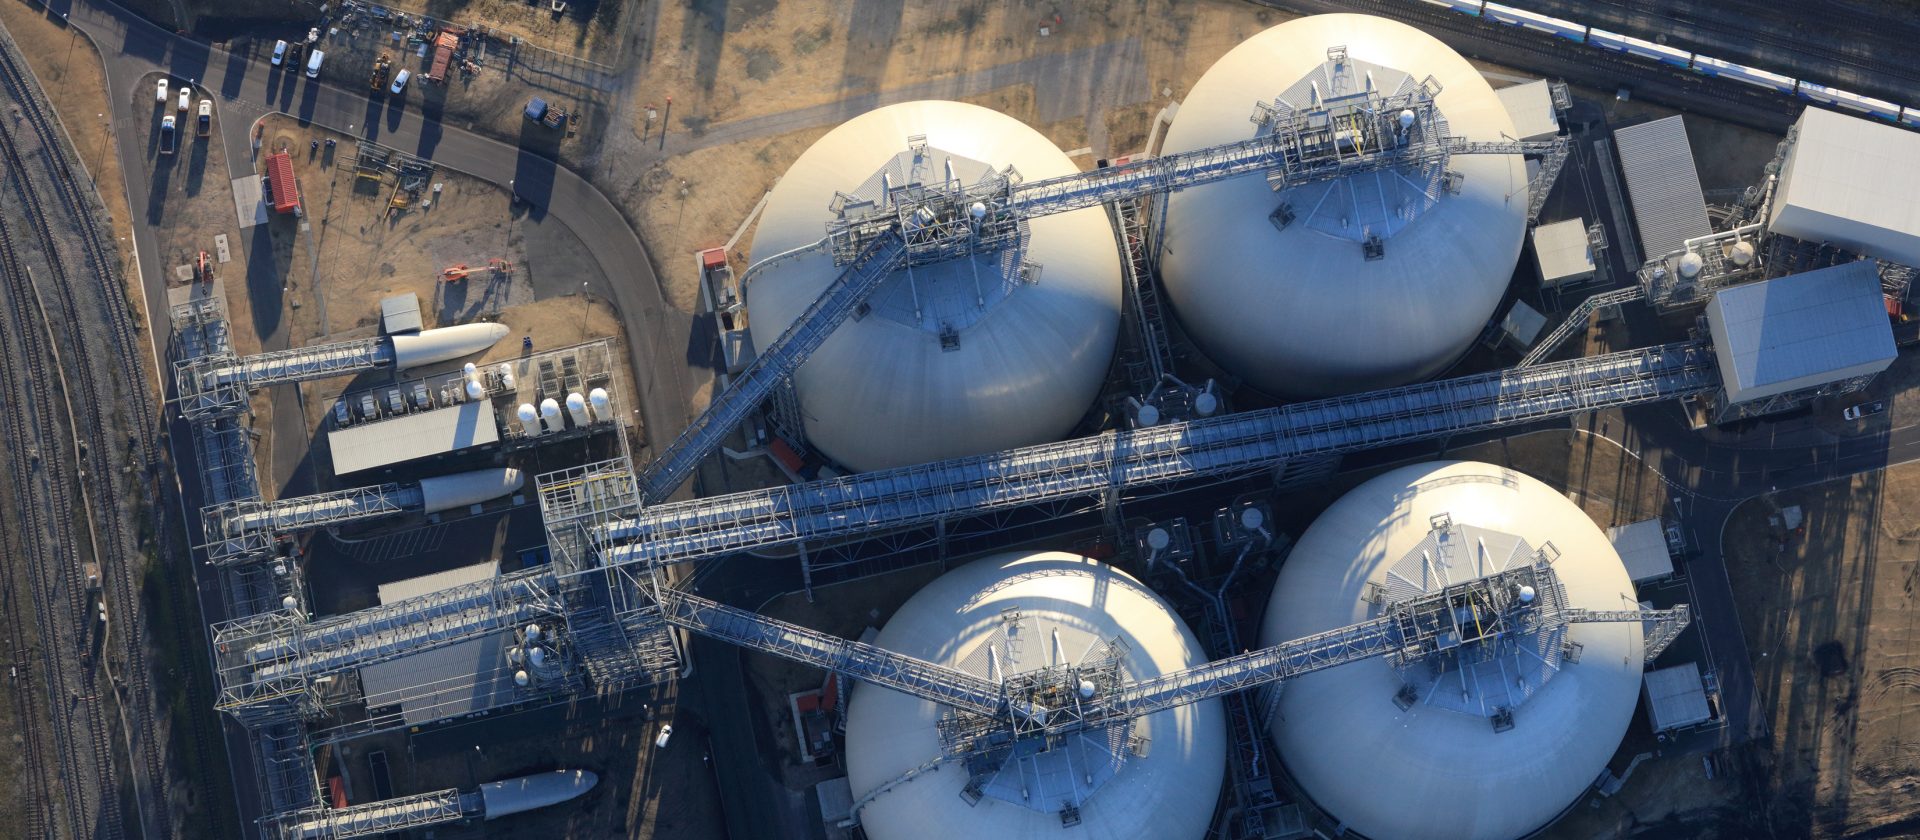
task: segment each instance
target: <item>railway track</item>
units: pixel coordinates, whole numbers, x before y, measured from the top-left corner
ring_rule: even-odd
[[[137,571],[142,542],[132,507],[159,496],[156,408],[143,376],[139,334],[120,279],[116,250],[100,217],[97,197],[83,187],[65,138],[27,69],[9,45],[0,49],[0,84],[17,115],[0,146],[18,211],[42,249],[44,277],[30,276],[12,219],[0,224],[0,267],[7,276],[8,355],[29,372],[23,383],[9,383],[14,404],[35,409],[6,419],[7,444],[65,439],[63,471],[42,454],[43,497],[33,494],[34,475],[15,472],[16,500],[40,499],[44,504],[17,504],[28,540],[46,538],[62,550],[47,554],[28,552],[43,635],[41,665],[73,695],[74,713],[63,714],[56,697],[45,710],[55,722],[60,778],[65,779],[68,837],[125,835],[110,704],[127,732],[128,776],[141,816],[137,834],[149,838],[171,834],[165,800],[166,764],[151,676],[150,648]],[[83,547],[98,565],[100,598],[113,625],[96,622],[79,559]],[[92,646],[94,658],[76,675],[56,658],[64,642]],[[38,805],[53,799],[36,798],[31,836],[62,836]],[[198,647],[185,622],[176,622],[180,643]],[[48,767],[43,744],[28,749],[29,760]],[[78,635],[61,635],[57,619],[65,613]],[[196,731],[192,740],[204,753],[214,736]],[[54,289],[51,312],[34,281]],[[44,341],[25,323],[36,315]],[[90,776],[97,784],[72,784]],[[71,348],[61,360],[59,346]]]

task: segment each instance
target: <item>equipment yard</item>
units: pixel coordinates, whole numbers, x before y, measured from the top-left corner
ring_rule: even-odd
[[[0,0],[0,555],[7,672],[0,835],[72,840],[604,837],[785,840],[1480,838],[1889,837],[1920,833],[1920,663],[1911,662],[1919,509],[1920,77],[1901,48],[1920,34],[1903,3],[1534,0],[1062,0],[1058,2],[318,0]]]

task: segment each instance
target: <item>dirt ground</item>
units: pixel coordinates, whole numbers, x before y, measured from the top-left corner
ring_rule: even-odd
[[[1736,509],[1724,532],[1727,561],[1738,601],[1760,696],[1771,729],[1772,769],[1769,818],[1781,836],[1911,836],[1920,826],[1914,815],[1915,790],[1920,787],[1920,632],[1916,629],[1916,576],[1920,574],[1920,464],[1902,466],[1757,498]],[[1776,516],[1794,505],[1802,510],[1804,531],[1789,532]]]
[[[1247,37],[1290,16],[1238,2],[1153,0],[1124,7],[1109,2],[912,4],[813,0],[706,0],[688,4],[658,4],[649,47],[651,60],[608,130],[590,170],[597,183],[632,214],[671,302],[687,310],[697,298],[697,276],[689,253],[723,244],[746,219],[748,212],[801,152],[838,123],[870,108],[861,98],[921,85],[929,98],[955,99],[990,106],[1034,126],[1064,150],[1093,149],[1076,160],[1091,168],[1095,157],[1134,151],[1144,144],[1150,119],[1169,99],[1178,99],[1213,61]],[[1095,49],[1142,68],[1119,84],[1080,83],[1037,90],[1028,75],[1014,85],[995,85],[989,69]],[[844,102],[846,114],[788,125],[773,115]],[[736,249],[736,272],[746,265],[750,230]],[[646,120],[647,104],[656,105],[657,121]]]

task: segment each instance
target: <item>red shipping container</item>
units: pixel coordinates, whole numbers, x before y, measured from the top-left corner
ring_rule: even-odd
[[[286,151],[268,155],[267,164],[269,181],[275,212],[288,213],[298,209],[300,202],[299,191],[292,167],[290,155]]]

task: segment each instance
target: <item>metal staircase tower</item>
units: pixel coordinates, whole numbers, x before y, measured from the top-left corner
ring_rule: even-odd
[[[1589,318],[1596,312],[1608,306],[1615,306],[1644,299],[1646,294],[1643,286],[1636,285],[1596,294],[1582,301],[1545,338],[1540,341],[1516,364],[1515,368],[1526,368],[1540,363],[1576,332],[1585,329]]]

